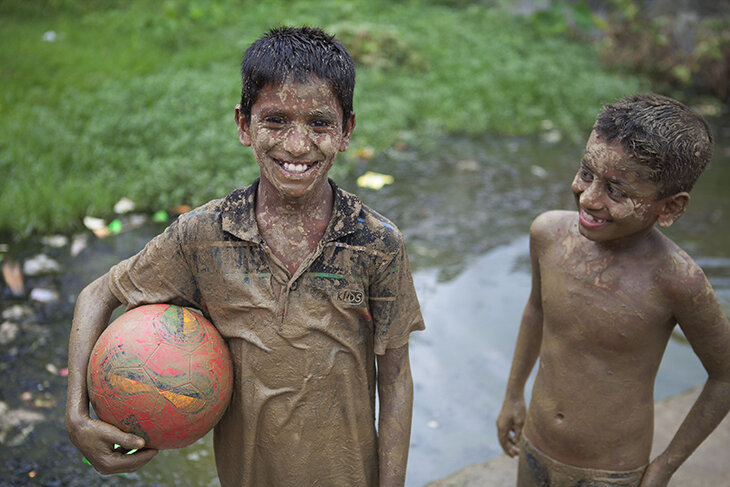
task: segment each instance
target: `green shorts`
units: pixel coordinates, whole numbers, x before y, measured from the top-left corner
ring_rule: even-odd
[[[571,466],[552,459],[535,447],[523,434],[521,442],[518,468],[517,487],[639,487],[645,470],[646,466],[630,471],[610,471],[585,468]]]

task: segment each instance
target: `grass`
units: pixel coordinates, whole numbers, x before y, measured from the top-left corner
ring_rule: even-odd
[[[143,2],[137,1],[6,0],[0,3],[0,190],[0,232],[21,236],[77,229],[84,215],[111,217],[113,204],[125,195],[150,212],[184,203],[197,205],[251,181],[258,172],[254,160],[237,141],[232,112],[240,93],[238,66],[246,46],[271,27],[281,24],[317,25],[337,34],[356,58],[358,69],[355,103],[358,123],[352,144],[335,169],[335,177],[353,169],[358,150],[369,146],[378,152],[395,145],[421,146],[444,134],[519,135],[534,132],[547,120],[564,134],[583,139],[601,103],[641,88],[638,79],[609,73],[602,68],[592,47],[537,29],[523,18],[513,17],[503,8],[419,0],[405,2],[321,0],[253,2],[228,0]],[[56,32],[54,42],[44,41],[47,32]]]

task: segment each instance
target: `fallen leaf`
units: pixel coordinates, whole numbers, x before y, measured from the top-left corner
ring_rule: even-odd
[[[390,184],[394,183],[394,176],[388,175],[369,171],[357,178],[357,185],[360,187],[373,189],[378,190],[384,186]]]
[[[357,157],[368,160],[372,158],[374,154],[374,149],[371,147],[365,147],[363,148],[357,149],[355,153]]]

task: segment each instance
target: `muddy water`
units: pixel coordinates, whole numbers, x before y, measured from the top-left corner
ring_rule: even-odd
[[[503,395],[520,317],[530,286],[527,233],[531,219],[547,208],[573,208],[569,187],[584,147],[575,143],[547,143],[537,136],[531,139],[442,140],[426,151],[394,151],[369,162],[361,168],[394,175],[395,183],[378,191],[356,188],[354,181],[342,181],[343,186],[360,194],[364,201],[396,221],[407,236],[415,280],[428,330],[413,336],[410,348],[416,395],[407,485],[416,487],[447,476],[464,466],[500,455],[494,425]],[[57,289],[60,300],[50,304],[0,298],[0,310],[4,313],[30,311],[29,315],[2,319],[20,325],[12,340],[0,342],[0,401],[7,406],[0,419],[26,414],[29,420],[0,428],[0,485],[217,486],[210,436],[182,450],[164,452],[138,473],[101,479],[66,439],[63,424],[66,348],[72,305],[80,289],[118,260],[132,254],[162,227],[152,224],[141,229],[103,240],[91,239],[86,250],[72,259],[67,246],[57,249],[35,243],[18,250],[22,258],[42,252],[57,260],[65,271],[28,279],[29,287]],[[693,191],[689,211],[667,233],[700,262],[716,289],[726,313],[730,314],[730,204],[726,188],[730,186],[730,120],[714,124],[718,145],[713,162]],[[657,400],[699,385],[704,379],[703,369],[680,336],[671,341],[656,383]]]

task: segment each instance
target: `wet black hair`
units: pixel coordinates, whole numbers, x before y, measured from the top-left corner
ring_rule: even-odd
[[[618,141],[633,159],[651,170],[650,179],[659,186],[658,199],[684,191],[689,192],[709,162],[712,155],[713,145],[713,135],[708,123],[697,113],[678,101],[668,97],[652,93],[645,93],[625,97],[612,104],[606,104],[603,111],[598,115],[594,129],[599,136],[609,141]]]
[[[318,28],[282,26],[271,30],[250,45],[244,54],[241,64],[242,87],[240,109],[250,124],[251,109],[257,98],[260,90],[267,85],[281,85],[288,79],[297,82],[307,82],[313,74],[324,81],[328,82],[343,111],[343,131],[353,110],[353,96],[355,81],[355,64],[345,47],[335,38]]]

